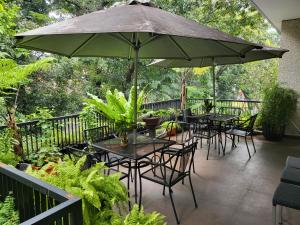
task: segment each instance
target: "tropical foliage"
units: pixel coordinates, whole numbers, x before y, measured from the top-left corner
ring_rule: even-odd
[[[18,225],[19,223],[19,215],[17,211],[15,211],[15,207],[14,198],[12,193],[11,193],[5,198],[4,202],[0,202],[0,224],[3,225]]]
[[[292,115],[295,111],[297,106],[297,100],[299,96],[294,90],[278,85],[280,84],[275,84],[265,90],[265,94],[262,107],[261,116],[261,123],[270,125],[272,127],[276,127],[285,126],[288,122]]]
[[[83,167],[86,161],[86,157],[82,157],[75,165],[72,160],[66,158],[65,160],[57,163],[50,163],[46,165],[39,170],[33,170],[32,168],[28,168],[27,172],[32,175],[47,182],[65,190],[74,195],[82,198],[83,204],[82,208],[85,225],[109,225],[113,224],[118,225],[133,225],[137,224],[144,225],[160,225],[164,224],[162,216],[155,212],[145,215],[143,211],[139,212],[138,207],[135,205],[129,215],[125,216],[122,215],[118,212],[123,211],[128,200],[127,194],[127,190],[122,182],[119,181],[120,175],[121,174],[117,173],[110,175],[104,175],[104,171],[107,169],[103,163],[98,163],[87,169],[83,170]]]
[[[88,94],[90,98],[86,99],[85,101],[88,105],[85,107],[93,107],[95,111],[101,114],[105,115],[105,117],[113,121],[117,129],[120,131],[128,129],[132,129],[134,121],[134,102],[135,97],[134,86],[132,86],[129,96],[128,100],[126,99],[124,94],[116,89],[112,93],[109,89],[106,94],[106,102],[96,96],[92,94]],[[139,113],[142,104],[144,99],[144,89],[138,94],[137,101],[137,113]]]

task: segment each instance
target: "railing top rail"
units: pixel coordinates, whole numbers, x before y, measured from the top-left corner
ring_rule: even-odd
[[[40,214],[39,214],[32,218],[22,223],[20,223],[20,225],[24,225],[41,224],[48,224],[54,220],[55,218],[63,215],[64,211],[61,210],[69,208],[73,205],[77,203],[80,203],[81,199],[77,198],[73,198],[58,205]],[[78,221],[76,221],[77,223],[80,224],[80,222]]]
[[[67,201],[71,199],[80,199],[58,188],[44,182],[38,179],[27,174],[12,167],[7,165],[0,162],[0,173],[1,173],[15,180],[40,192],[44,194],[46,194],[53,198],[59,202],[63,202]]]

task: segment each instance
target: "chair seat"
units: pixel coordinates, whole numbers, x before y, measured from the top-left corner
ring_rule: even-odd
[[[300,168],[287,167],[283,170],[281,178],[281,182],[288,183],[300,186]]]
[[[175,170],[173,174],[173,178],[171,182],[170,183],[170,179],[172,172],[174,169],[167,167],[165,167],[165,174],[165,178],[164,180],[161,170],[162,169],[158,166],[156,166],[140,174],[142,175],[139,175],[143,178],[162,185],[168,186],[172,186],[178,182],[182,180],[182,178],[186,176],[187,175],[186,173]],[[155,175],[154,173],[155,171]]]
[[[287,157],[286,166],[289,167],[300,168],[300,158],[291,156],[289,156]]]
[[[217,130],[211,130],[205,131],[207,130],[203,130],[199,132],[195,132],[194,135],[196,138],[210,139],[211,138],[217,135],[218,134]]]
[[[231,130],[227,130],[226,133],[226,134],[238,136],[244,137],[250,135],[250,133],[244,130],[236,129],[229,129]]]
[[[273,206],[280,205],[280,206],[284,206],[289,208],[298,209],[299,211],[300,207],[300,187],[292,184],[282,183],[280,183],[275,192],[273,198]]]

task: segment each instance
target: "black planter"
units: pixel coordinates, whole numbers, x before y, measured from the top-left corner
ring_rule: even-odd
[[[285,132],[285,127],[284,125],[278,126],[274,126],[266,123],[262,125],[263,130],[263,134],[266,139],[272,141],[278,141],[282,140],[283,137]]]

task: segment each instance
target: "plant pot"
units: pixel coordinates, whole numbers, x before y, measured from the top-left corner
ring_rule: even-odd
[[[285,126],[283,125],[279,126],[275,126],[268,124],[264,123],[263,125],[262,123],[263,133],[264,137],[268,140],[273,141],[278,141],[282,140],[282,139],[284,135],[285,130]]]
[[[173,129],[169,129],[167,132],[167,134],[170,138],[170,136],[175,136],[176,134],[176,128],[171,128]]]
[[[158,126],[160,123],[161,118],[159,117],[145,117],[147,118],[143,118],[144,123],[145,121],[146,126]]]

